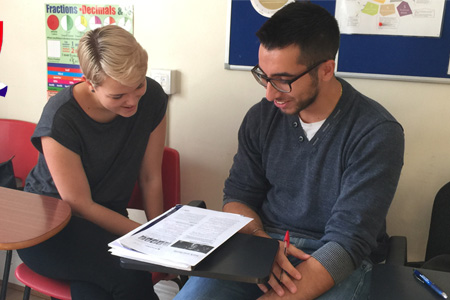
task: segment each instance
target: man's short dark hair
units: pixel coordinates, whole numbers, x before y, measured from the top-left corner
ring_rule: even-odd
[[[300,48],[301,54],[299,58],[299,63],[310,66],[318,61],[326,59],[331,60],[335,59],[339,46],[340,33],[337,21],[325,8],[310,2],[294,2],[287,5],[278,11],[268,20],[261,27],[256,34],[260,41],[263,47],[269,50],[277,49],[281,49],[294,44]]]

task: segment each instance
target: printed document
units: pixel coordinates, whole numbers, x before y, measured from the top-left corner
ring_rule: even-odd
[[[177,269],[190,270],[208,255],[253,219],[241,215],[211,210],[185,205],[177,205],[162,215],[146,223],[134,230],[109,244],[110,252],[114,255]]]

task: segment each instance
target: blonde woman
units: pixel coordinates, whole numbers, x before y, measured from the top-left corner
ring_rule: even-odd
[[[156,82],[146,77],[148,56],[146,52],[129,32],[117,26],[110,25],[87,32],[79,41],[78,54],[84,81],[64,89],[48,101],[32,138],[33,145],[40,151],[38,163],[27,178],[25,191],[57,197],[68,203],[72,207],[73,216],[67,227],[51,239],[34,247],[18,251],[21,258],[34,271],[48,277],[69,280],[73,299],[159,299],[154,292],[150,273],[122,269],[119,264],[119,259],[108,253],[108,243],[140,225],[128,218],[126,208],[136,181],[141,185],[147,219],[162,214],[162,198],[161,165],[166,127],[165,116],[167,96]]]

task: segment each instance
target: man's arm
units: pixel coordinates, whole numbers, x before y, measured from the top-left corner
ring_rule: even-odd
[[[282,279],[282,283],[288,291],[287,293],[296,293],[297,289],[295,281],[301,281],[302,277],[300,272],[292,265],[284,254],[284,245],[280,240],[279,247],[272,270],[272,274],[269,279],[268,284],[272,287],[271,291],[275,291],[278,295],[282,296],[286,293],[279,281],[282,271],[285,270],[286,274]],[[264,230],[261,220],[257,213],[245,204],[238,202],[229,202],[223,206],[223,211],[228,212],[235,213],[253,218],[253,221],[246,225],[240,232],[247,234],[251,234],[262,237],[271,238]],[[287,254],[294,256],[302,260],[306,260],[311,259],[309,255],[291,245],[289,246]],[[264,284],[258,285],[262,291],[266,293],[268,290]]]
[[[298,265],[296,268],[302,275],[302,280],[294,280],[294,283],[297,289],[297,292],[293,293],[286,291],[284,296],[279,296],[279,294],[272,289],[258,299],[264,300],[271,299],[278,299],[289,300],[293,299],[298,300],[303,300],[314,299],[326,292],[334,286],[334,281],[328,272],[315,258],[311,257]]]

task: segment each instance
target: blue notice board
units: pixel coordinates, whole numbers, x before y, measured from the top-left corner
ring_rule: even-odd
[[[450,83],[449,67],[450,55],[450,5],[445,5],[442,29],[440,38],[401,36],[350,34],[342,34],[340,48],[337,60],[337,75],[345,77],[374,78],[414,81]],[[229,20],[228,45],[225,67],[229,69],[250,70],[258,61],[258,52],[259,42],[255,34],[260,27],[267,19],[254,10],[250,0],[229,0]],[[331,14],[335,13],[335,0],[316,0],[311,1],[326,8]]]

